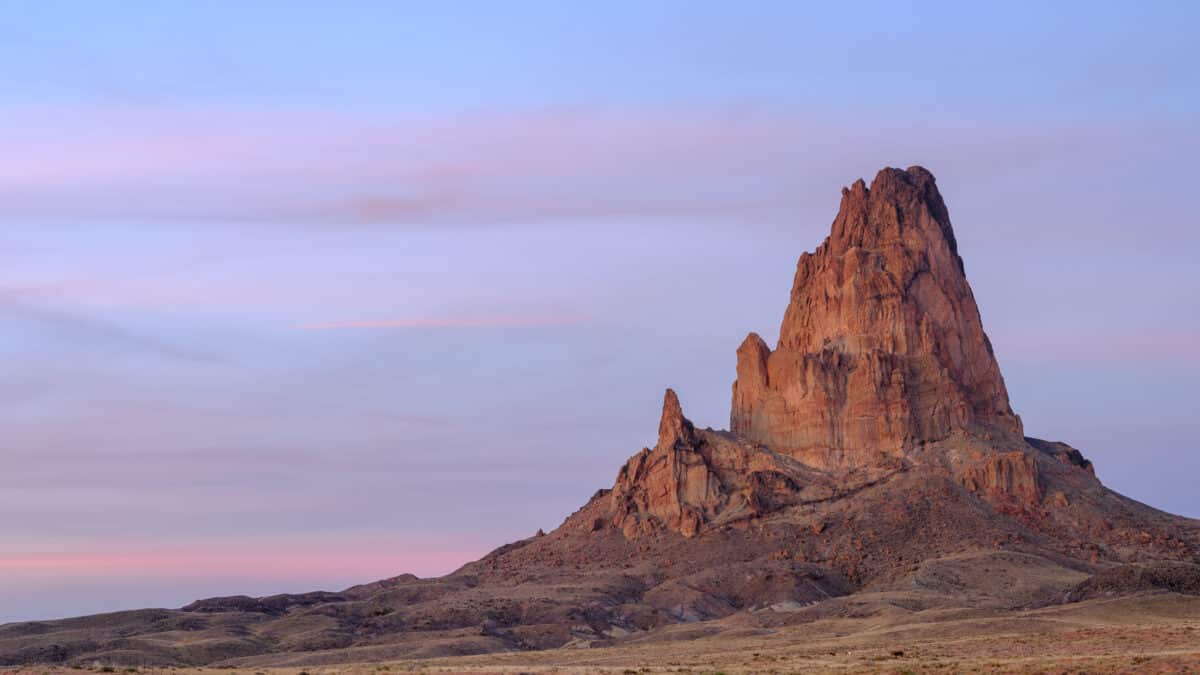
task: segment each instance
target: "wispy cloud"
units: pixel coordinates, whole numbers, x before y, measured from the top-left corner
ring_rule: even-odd
[[[0,196],[4,218],[138,218],[264,220],[287,223],[446,225],[668,217],[701,220],[739,221],[791,214],[809,200],[828,195],[848,179],[887,163],[926,163],[940,170],[980,174],[1022,170],[1046,157],[1112,154],[1113,146],[1139,143],[1139,130],[1034,128],[998,125],[985,129],[926,124],[896,129],[864,129],[860,122],[778,110],[571,110],[389,118],[364,114],[343,116],[297,111],[111,109],[89,110],[21,109],[0,111],[0,143],[13,161],[0,168]]]
[[[324,322],[301,324],[293,328],[300,330],[370,329],[373,328],[494,328],[580,325],[592,322],[588,317],[573,315],[541,315],[539,316],[504,316],[441,318],[410,318],[371,320],[359,320]]]
[[[181,579],[271,579],[277,581],[326,579],[367,580],[388,577],[407,572],[425,576],[444,574],[481,555],[499,543],[475,536],[449,537],[409,533],[404,536],[360,536],[336,535],[283,538],[275,537],[231,538],[158,544],[141,541],[115,540],[82,547],[77,543],[72,549],[11,551],[0,557],[0,571],[9,576],[63,577],[68,578],[121,575]]]
[[[37,289],[13,288],[0,288],[0,322],[7,318],[37,325],[50,332],[56,338],[88,345],[110,345],[127,351],[158,356],[165,359],[195,363],[219,363],[222,359],[212,354],[206,353],[124,327],[115,322],[93,316],[86,312],[52,305],[39,298]]]

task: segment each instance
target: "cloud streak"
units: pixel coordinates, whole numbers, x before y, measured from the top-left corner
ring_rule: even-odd
[[[572,315],[545,315],[541,316],[502,316],[443,318],[412,318],[321,322],[301,324],[293,327],[298,330],[324,330],[388,328],[444,328],[448,329],[469,328],[500,328],[579,325],[592,323],[588,317]]]
[[[325,537],[311,540],[295,539],[247,540],[239,539],[150,546],[136,542],[110,542],[86,549],[9,552],[0,557],[0,571],[7,575],[35,575],[41,577],[77,577],[120,575],[181,579],[237,579],[256,578],[277,581],[306,581],[323,578],[367,580],[388,577],[407,572],[423,576],[444,574],[486,552],[494,543],[467,537],[451,538],[408,534],[402,543],[394,537]]]
[[[99,344],[110,345],[125,351],[141,354],[151,354],[168,360],[199,364],[223,364],[222,360],[216,356],[138,332],[129,330],[115,323],[78,311],[51,306],[31,300],[30,293],[22,289],[8,289],[0,287],[0,320],[14,319],[40,326],[56,337],[86,345]]]
[[[329,115],[303,111],[171,110],[120,108],[90,110],[25,108],[0,112],[0,142],[12,160],[0,169],[1,218],[237,220],[337,224],[471,225],[631,218],[668,218],[734,222],[786,216],[818,196],[826,196],[846,179],[887,163],[926,163],[944,171],[970,165],[975,173],[1017,172],[1048,157],[1111,154],[1113,146],[1137,144],[1145,134],[1136,130],[1085,127],[1030,129],[998,123],[988,128],[959,128],[927,121],[902,128],[864,128],[864,122],[781,110],[658,109],[526,111],[440,116]]]

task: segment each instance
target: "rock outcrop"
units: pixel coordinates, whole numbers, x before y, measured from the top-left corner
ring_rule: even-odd
[[[1041,502],[1043,495],[1043,487],[1035,457],[1031,453],[1020,451],[1014,451],[994,454],[963,472],[961,479],[963,485],[973,492],[982,493],[994,501],[1010,501],[1026,505],[1035,505]]]
[[[646,448],[629,460],[620,470],[612,492],[615,525],[631,538],[642,532],[649,533],[662,525],[691,537],[698,531],[702,521],[701,511],[714,509],[722,496],[718,479],[696,446],[694,425],[684,417],[676,393],[669,388],[665,394],[658,441],[653,450]]]
[[[754,519],[781,508],[814,503],[836,494],[847,494],[888,475],[914,468],[929,479],[945,479],[996,508],[1033,518],[1045,499],[1061,508],[1072,501],[1061,489],[1048,493],[1044,476],[1049,466],[1066,465],[1082,476],[1080,485],[1098,485],[1089,462],[1070,446],[1024,438],[969,286],[945,204],[929,171],[917,168],[881,170],[869,188],[861,179],[845,190],[830,235],[814,253],[801,255],[776,349],[772,351],[757,333],[750,333],[737,350],[737,376],[733,386],[730,433],[697,430],[683,415],[676,394],[667,390],[657,444],[633,457],[622,469],[612,491],[613,523],[630,539],[667,529],[692,537],[706,528]]]
[[[1008,434],[1019,438],[1023,427],[1009,405],[1007,391],[967,280],[947,210],[932,175],[920,166],[904,171],[890,168],[880,171],[869,188],[861,179],[845,190],[829,237],[814,252],[801,255],[776,349],[772,352],[757,334],[751,333],[738,350],[731,417],[732,433],[819,466],[851,466],[877,461],[880,454],[899,455],[918,444],[945,439],[956,432]]]
[[[835,493],[831,479],[788,457],[718,431],[697,429],[683,414],[676,393],[669,388],[665,394],[658,441],[653,449],[646,448],[633,457],[620,469],[611,494],[612,524],[631,539],[668,530],[692,537],[705,528],[744,522],[787,506],[826,499]]]

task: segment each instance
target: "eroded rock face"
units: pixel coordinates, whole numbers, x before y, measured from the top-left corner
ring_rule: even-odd
[[[869,188],[860,180],[845,190],[830,236],[814,252],[801,255],[777,347],[773,352],[752,332],[738,350],[737,379],[733,386],[731,430],[737,435],[818,466],[844,467],[877,461],[879,454],[899,455],[916,444],[948,438],[954,432],[1021,434],[1021,423],[1009,405],[1007,392],[964,272],[949,217],[932,175],[923,168],[881,170]]]
[[[694,425],[684,417],[677,395],[673,389],[668,388],[664,395],[664,401],[659,428],[659,435],[656,448],[670,448],[678,445],[687,446],[692,443],[694,434]]]
[[[1046,502],[1064,508],[1072,503],[1064,491],[1060,500],[1042,474],[1064,465],[1094,481],[1090,463],[1070,446],[1024,438],[968,283],[946,208],[930,172],[915,168],[881,170],[869,187],[861,180],[845,190],[830,236],[814,252],[801,255],[777,346],[773,351],[758,334],[750,333],[737,350],[737,377],[732,389],[731,434],[698,430],[684,417],[674,391],[667,390],[657,445],[634,456],[622,469],[612,493],[613,522],[630,538],[668,528],[692,537],[703,529],[823,500],[818,494],[845,494],[896,472],[910,470],[958,484],[994,507],[1014,513],[1033,513]]]
[[[1018,450],[991,455],[981,462],[969,468],[961,477],[962,484],[972,491],[983,494],[993,501],[1010,502],[1027,506],[1037,505],[1041,502],[1043,495],[1043,486],[1039,474],[1036,459],[1029,453]]]
[[[1084,457],[1080,451],[1064,443],[1026,437],[1025,442],[1032,447],[1064,464],[1077,467],[1094,477],[1095,473],[1093,463]]]
[[[713,507],[721,497],[720,484],[702,455],[695,451],[694,426],[683,415],[677,396],[673,390],[667,389],[665,394],[658,441],[653,450],[646,448],[629,460],[620,470],[612,492],[614,515],[613,524],[623,530],[628,538],[664,526],[690,537],[697,532],[702,521],[699,510]]]
[[[646,448],[629,460],[620,470],[611,493],[613,524],[630,539],[665,529],[676,531],[691,538],[706,527],[741,521],[808,500],[828,498],[833,492],[829,480],[790,458],[719,432],[696,429],[683,415],[676,393],[668,388],[665,395],[658,442],[653,449]]]

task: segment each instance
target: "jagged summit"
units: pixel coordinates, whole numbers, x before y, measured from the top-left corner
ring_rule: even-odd
[[[872,209],[885,205],[901,206],[906,213],[915,213],[923,209],[930,215],[952,254],[958,256],[957,243],[945,204],[937,188],[934,175],[923,167],[914,166],[904,170],[889,167],[879,171],[869,187],[861,177],[849,187],[842,190],[842,200],[829,240],[836,247],[843,251],[854,246],[872,249],[891,225],[902,226],[898,220],[885,213],[871,214]],[[931,229],[927,234],[935,234]]]
[[[879,172],[868,188],[861,179],[845,190],[829,236],[813,253],[802,253],[774,352],[752,332],[737,351],[737,378],[733,386],[731,429],[737,435],[822,466],[852,465],[873,461],[878,453],[897,455],[919,443],[941,440],[956,432],[1022,434],[1021,422],[1010,407],[1007,391],[966,277],[947,210],[931,173],[919,166],[904,170],[888,168]]]
[[[998,507],[1028,512],[1041,508],[1064,470],[1075,488],[1100,488],[1088,462],[1073,448],[1024,439],[1021,421],[1014,413],[963,268],[949,215],[932,174],[920,167],[881,170],[868,188],[861,179],[845,190],[830,234],[814,253],[802,253],[775,350],[752,331],[738,348],[729,433],[695,429],[685,418],[674,390],[666,391],[657,445],[634,456],[620,471],[612,492],[612,523],[631,539],[670,529],[688,536],[872,485],[890,476],[916,470],[926,480],[948,480]]]
[[[657,448],[669,448],[681,443],[690,443],[694,432],[694,425],[683,416],[682,409],[678,397],[673,389],[668,388],[665,393],[662,413],[660,422]]]

